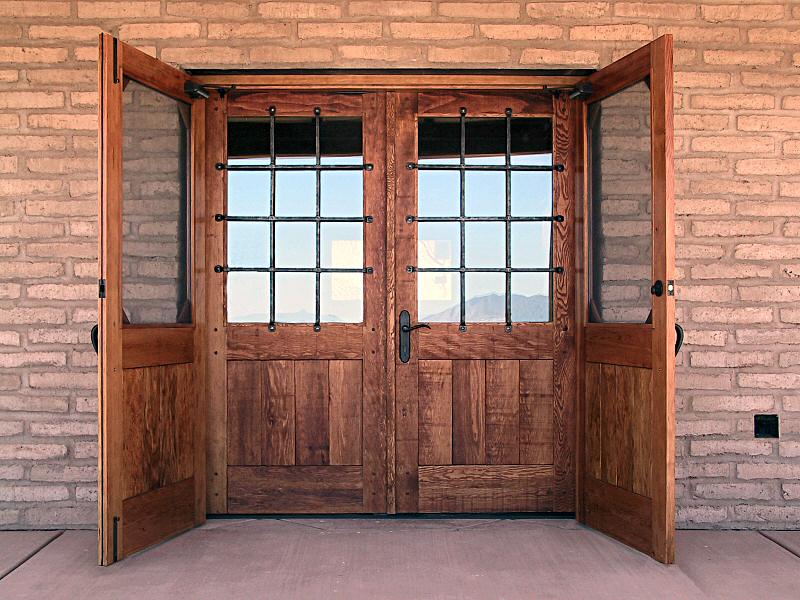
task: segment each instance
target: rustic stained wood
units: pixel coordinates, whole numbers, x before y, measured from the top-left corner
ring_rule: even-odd
[[[329,412],[328,399],[329,388],[328,369],[328,361],[316,360],[312,361],[296,361],[295,369],[296,465],[325,465],[330,464]]]
[[[455,360],[453,364],[453,463],[470,465],[475,464],[485,464],[486,458],[485,430],[486,396],[485,361],[477,360]]]
[[[195,355],[195,346],[194,342],[196,333],[194,326],[171,327],[152,326],[123,327],[122,334],[123,368],[127,369],[165,364],[186,363],[194,363]]]
[[[294,365],[293,361],[268,361],[261,363],[261,383],[264,396],[262,415],[255,417],[263,423],[261,444],[262,448],[262,465],[295,465],[295,386]]]
[[[485,362],[486,382],[485,413],[485,456],[487,464],[516,464],[520,462],[520,440],[521,436],[520,417],[520,362],[511,360],[490,360]]]
[[[261,363],[254,361],[229,361],[227,378],[228,384],[227,395],[228,399],[227,418],[228,425],[227,440],[228,447],[227,454],[230,465],[262,465],[262,449],[264,392],[261,374]]]
[[[553,383],[552,379],[553,361],[545,360],[526,361],[520,361],[519,371],[520,419],[519,441],[520,464],[554,464],[554,428]]]
[[[228,115],[234,117],[259,117],[269,116],[269,108],[275,106],[277,116],[289,116],[312,117],[315,108],[324,106],[324,116],[362,116],[362,95],[309,92],[301,94],[283,91],[273,91],[260,93],[251,92],[242,94],[234,92],[228,103]]]
[[[330,465],[362,465],[362,361],[347,361],[330,361],[328,366],[329,374],[329,427],[330,449]]]
[[[419,465],[452,465],[452,441],[453,431],[452,410],[453,378],[452,361],[444,360],[419,360],[418,365],[419,415]]]
[[[590,362],[600,362],[637,367],[650,368],[652,364],[652,348],[653,326],[648,324],[626,324],[623,329],[616,325],[590,323],[585,326],[586,360]]]
[[[311,324],[285,324],[277,328],[275,332],[270,332],[267,325],[228,325],[227,330],[227,359],[250,360],[294,360],[361,359],[364,347],[363,324],[327,324],[318,332],[314,332]]]
[[[458,115],[461,107],[468,107],[468,117],[505,117],[507,108],[511,108],[515,117],[550,116],[553,112],[553,105],[552,96],[548,93],[538,93],[524,92],[510,93],[506,91],[499,94],[467,92],[423,92],[419,94],[419,115],[427,117],[452,117]]]
[[[420,359],[505,359],[509,360],[530,359],[552,359],[553,340],[552,325],[537,323],[525,323],[515,324],[512,332],[506,332],[503,324],[482,323],[470,324],[467,332],[459,332],[459,323],[435,323],[430,330],[424,329],[416,332],[420,342],[414,345]]]

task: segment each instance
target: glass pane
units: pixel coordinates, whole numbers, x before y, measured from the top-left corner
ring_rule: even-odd
[[[363,321],[363,281],[364,275],[360,273],[321,273],[321,296],[320,300],[321,322],[338,322],[357,323]]]
[[[514,171],[511,178],[511,203],[513,216],[552,216],[553,202],[553,180],[551,171]],[[552,152],[537,154],[524,154],[512,157],[512,164],[552,166]]]
[[[450,272],[423,272],[418,274],[418,317],[421,322],[459,322],[460,316],[460,305],[459,274]]]
[[[550,322],[550,285],[551,277],[549,273],[512,273],[511,282],[512,297],[511,302],[512,322]]]
[[[123,90],[123,232],[122,255],[123,285],[123,309],[128,322],[162,324],[191,322],[190,234],[190,200],[189,175],[191,107],[131,80]]]
[[[505,224],[501,222],[466,222],[465,227],[466,268],[505,268]]]
[[[230,171],[227,173],[228,183],[227,214],[237,216],[268,216],[270,207],[270,185],[271,175],[269,171]],[[229,159],[229,165],[269,165],[269,157],[253,159]]]
[[[358,217],[363,216],[363,192],[364,172],[360,170],[355,171],[323,171],[321,177],[321,215],[325,217]],[[363,156],[330,157],[323,157],[321,164],[330,164],[363,165]]]
[[[226,292],[227,312],[227,322],[269,322],[268,310],[269,304],[269,273],[232,272],[227,274],[227,288]]]
[[[275,284],[276,322],[291,323],[313,323],[315,319],[315,275],[311,273],[276,273]]]
[[[467,171],[465,178],[465,215],[470,216],[504,216],[506,211],[505,202],[505,171]],[[505,156],[480,156],[478,157],[467,157],[466,164],[497,165],[505,165]]]
[[[513,222],[511,226],[511,268],[545,268],[550,267],[551,243],[551,222]]]
[[[458,223],[418,223],[418,266],[428,268],[436,267],[443,268],[458,267],[460,262],[460,232]]]
[[[268,267],[270,250],[270,224],[262,222],[227,222],[227,264],[232,267]]]
[[[316,263],[316,229],[314,223],[298,222],[275,223],[276,246],[275,251],[275,266],[284,268],[315,267]]]
[[[505,322],[505,275],[501,273],[467,273],[465,285],[466,311],[466,322]]]
[[[460,176],[458,171],[426,170],[418,171],[419,217],[460,216]],[[420,158],[420,165],[433,163],[458,165],[458,158],[430,159]]]
[[[364,227],[362,223],[322,223],[321,228],[321,266],[325,268],[363,268],[363,237]]]
[[[652,199],[651,169],[650,92],[645,82],[640,82],[590,106],[589,115],[589,140],[591,175],[591,269],[592,283],[590,309],[590,319],[595,322],[646,322],[651,309],[652,239],[651,231]]]

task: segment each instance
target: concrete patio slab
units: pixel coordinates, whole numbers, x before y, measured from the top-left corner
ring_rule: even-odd
[[[0,582],[0,597],[19,599],[99,597],[150,599],[274,598],[283,600],[315,598],[448,599],[575,599],[704,599],[708,597],[676,566],[667,567],[606,537],[567,520],[327,519],[258,520],[215,521],[106,569],[95,566],[95,532],[69,531]]]
[[[0,579],[4,577],[33,555],[52,540],[60,535],[62,531],[2,531],[0,535]]]
[[[800,558],[800,531],[763,531],[762,534],[766,537]]]
[[[800,597],[800,560],[757,531],[677,531],[677,566],[713,600],[750,600],[757,598],[776,600],[791,600]]]

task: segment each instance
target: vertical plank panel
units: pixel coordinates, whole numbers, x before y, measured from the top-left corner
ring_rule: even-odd
[[[652,430],[651,411],[651,369],[632,368],[634,408],[632,422],[632,437],[633,441],[632,460],[633,471],[632,476],[633,491],[647,497],[651,497],[651,477],[652,471],[651,434]]]
[[[602,382],[602,366],[597,363],[586,363],[585,371],[586,439],[585,446],[587,475],[598,480],[602,479],[602,423],[603,399],[601,386]]]
[[[396,486],[395,482],[396,448],[395,430],[396,426],[396,379],[394,370],[396,346],[396,324],[394,316],[397,312],[395,288],[395,234],[396,154],[395,141],[397,122],[397,94],[387,92],[385,96],[386,116],[385,162],[386,166],[385,211],[385,287],[386,293],[385,312],[384,365],[386,373],[386,480],[386,509],[389,514],[396,514]]]
[[[511,360],[487,360],[486,366],[486,464],[517,464],[520,459],[520,368],[519,361]]]
[[[146,368],[123,369],[123,421],[124,425],[122,442],[125,461],[128,467],[124,472],[122,478],[121,493],[123,499],[132,497],[148,490],[148,469],[149,465],[146,458],[144,430],[147,398]]]
[[[546,360],[520,360],[519,373],[520,415],[520,464],[553,464],[554,458],[553,440],[554,434],[552,361]]]
[[[362,361],[350,360],[331,360],[329,364],[329,419],[330,465],[362,465]]]
[[[260,465],[262,461],[262,427],[263,401],[261,379],[261,367],[259,361],[229,361],[227,377],[227,400],[228,404],[227,417],[227,448],[228,460],[231,465]]]
[[[293,465],[295,461],[295,403],[294,369],[292,361],[263,361],[261,365],[261,376],[264,399],[263,404],[262,461],[262,465]]]
[[[419,402],[419,465],[452,465],[452,361],[444,360],[424,360],[418,362]]]
[[[624,456],[624,439],[622,413],[618,396],[618,374],[616,365],[602,364],[601,369],[601,414],[602,442],[601,446],[602,462],[602,480],[613,485],[617,485],[619,472]]]
[[[621,459],[617,467],[617,485],[629,491],[633,491],[634,454],[635,414],[637,402],[641,400],[636,398],[636,368],[616,365],[617,384],[616,413],[618,433],[620,435],[618,449]]]
[[[328,365],[328,361],[320,360],[310,360],[308,361],[295,361],[296,459],[296,465],[329,465]]]
[[[453,464],[467,464],[476,465],[485,464],[485,360],[455,360],[453,364]]]

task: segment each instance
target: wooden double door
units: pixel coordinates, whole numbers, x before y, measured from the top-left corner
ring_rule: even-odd
[[[493,90],[392,89],[390,84],[365,90],[288,91],[252,85],[218,91],[105,35],[101,40],[101,261],[100,340],[101,438],[100,561],[107,564],[202,522],[207,514],[575,513],[579,519],[668,563],[672,558],[673,367],[671,174],[671,38],[663,38],[589,77],[558,89]]]

